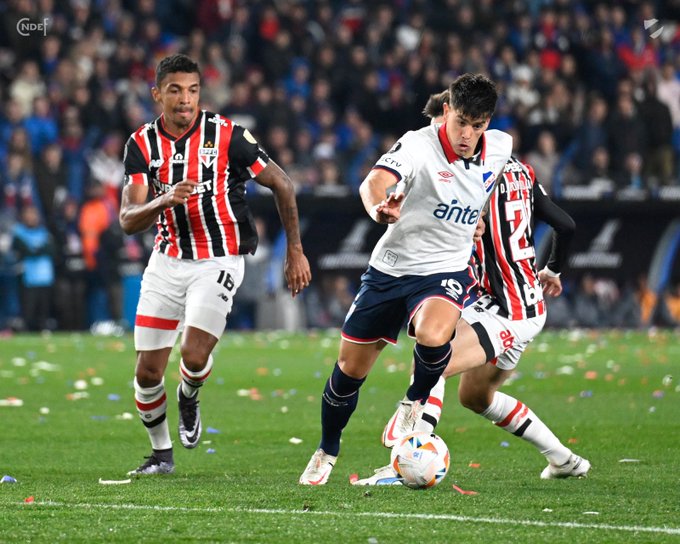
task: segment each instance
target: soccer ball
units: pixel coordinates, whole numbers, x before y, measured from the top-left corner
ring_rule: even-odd
[[[438,436],[432,433],[422,432],[417,432],[405,436],[391,451],[391,466],[403,480],[403,484],[409,488],[418,489],[433,487],[439,483],[445,476],[449,468],[450,456],[446,443]]]

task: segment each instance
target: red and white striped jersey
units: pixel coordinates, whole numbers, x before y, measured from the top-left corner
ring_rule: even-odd
[[[261,172],[270,160],[248,131],[223,116],[203,110],[189,129],[179,137],[174,137],[165,130],[162,116],[144,125],[131,135],[125,147],[125,183],[140,184],[151,186],[154,196],[167,192],[174,184],[187,179],[194,180],[199,184],[186,203],[162,211],[159,215],[154,249],[171,257],[194,260],[220,256],[254,253],[258,242],[254,221],[246,202],[246,182]]]
[[[542,314],[546,311],[542,288],[539,281],[536,263],[534,243],[534,186],[537,182],[532,168],[511,156],[504,169],[503,174],[498,180],[496,188],[489,201],[489,209],[486,218],[486,229],[481,242],[477,243],[476,251],[481,264],[481,288],[495,298],[504,314],[510,319],[519,320],[535,317]]]

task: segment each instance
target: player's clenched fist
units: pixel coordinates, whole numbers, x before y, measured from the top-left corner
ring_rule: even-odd
[[[177,205],[186,203],[198,184],[195,180],[183,180],[172,186],[171,190],[163,196],[166,200],[167,207],[173,207]]]

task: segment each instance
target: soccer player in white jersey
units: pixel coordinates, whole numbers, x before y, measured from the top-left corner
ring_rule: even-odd
[[[486,221],[488,225],[476,248],[481,274],[481,291],[479,300],[464,309],[451,344],[453,355],[442,376],[432,390],[419,419],[400,419],[401,409],[397,410],[385,427],[382,438],[383,444],[388,447],[396,445],[402,436],[415,431],[433,432],[440,418],[444,397],[445,379],[462,373],[459,386],[459,399],[464,406],[490,420],[503,429],[533,444],[547,459],[549,464],[540,475],[544,479],[586,476],[590,468],[589,461],[571,452],[525,404],[497,390],[512,373],[528,343],[542,330],[546,317],[543,293],[556,297],[562,292],[560,273],[574,229],[574,223],[570,216],[551,201],[535,178],[533,170],[513,157],[508,162],[491,199]],[[537,272],[533,239],[533,217],[546,222],[555,229],[550,259],[545,268]],[[389,485],[400,483],[391,465],[375,470],[374,476],[356,481],[355,485]],[[439,123],[449,111],[444,91],[441,95],[433,95],[423,111]]]
[[[158,225],[154,250],[144,273],[134,332],[137,360],[134,384],[136,406],[150,438],[152,452],[145,462],[129,474],[164,474],[174,471],[172,447],[166,416],[166,398],[164,376],[171,350],[182,328],[179,371],[182,380],[177,390],[179,409],[179,438],[185,448],[195,448],[202,432],[197,393],[210,374],[213,365],[212,350],[222,335],[235,293],[243,278],[243,255],[255,252],[258,240],[253,219],[245,200],[246,182],[251,179],[273,191],[287,240],[285,276],[293,297],[306,287],[311,279],[309,264],[302,250],[294,189],[289,178],[262,150],[249,132],[222,116],[199,109],[200,75],[198,65],[185,55],[171,55],[158,63],[152,97],[162,108],[161,116],[137,130],[127,141],[124,160],[126,177],[120,213],[120,223],[127,235]],[[155,197],[148,201],[150,187]]]
[[[487,129],[497,101],[495,84],[480,74],[463,74],[450,85],[450,114],[444,124],[431,126],[404,134],[387,154],[382,156],[361,185],[360,194],[367,213],[377,222],[389,226],[372,253],[368,269],[362,277],[362,284],[343,326],[338,359],[323,392],[321,412],[322,426],[321,440],[299,480],[302,485],[322,485],[326,483],[339,453],[341,434],[357,405],[359,389],[386,343],[394,344],[404,323],[408,323],[408,333],[417,340],[413,353],[415,362],[414,379],[403,400],[403,409],[419,416],[432,387],[436,384],[451,357],[450,341],[462,311],[476,285],[476,278],[469,264],[473,237],[479,217],[511,152],[512,137],[502,132]],[[396,190],[387,196],[388,189],[396,186]]]

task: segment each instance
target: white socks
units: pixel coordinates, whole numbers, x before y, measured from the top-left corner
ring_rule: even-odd
[[[536,416],[534,412],[521,402],[510,396],[497,391],[490,406],[481,415],[505,430],[531,443],[548,459],[551,464],[558,466],[567,462],[572,452],[569,448],[565,447],[547,426]]]
[[[198,392],[211,372],[213,365],[213,358],[211,354],[204,369],[197,372],[193,372],[186,367],[183,360],[180,360],[180,374],[182,379],[181,384],[183,395],[188,398],[194,397]]]
[[[163,450],[172,448],[166,415],[167,400],[164,385],[164,380],[156,386],[149,388],[145,388],[141,387],[135,378],[134,383],[136,405],[141,420],[147,429],[153,450]]]

